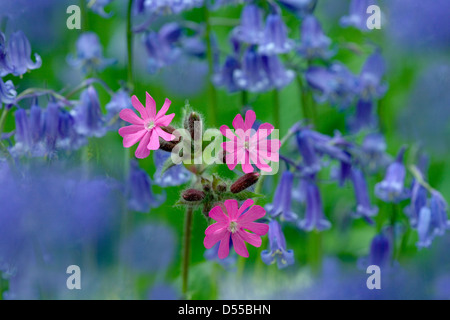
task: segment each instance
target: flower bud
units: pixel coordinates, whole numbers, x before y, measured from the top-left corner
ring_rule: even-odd
[[[184,124],[185,129],[188,131],[193,141],[200,138],[202,130],[203,130],[202,126],[203,126],[201,118],[199,114],[195,112],[191,112],[185,119]]]
[[[231,185],[230,190],[231,192],[235,194],[240,192],[248,188],[253,185],[259,180],[260,174],[257,172],[253,172],[251,173],[245,174],[245,175],[241,177],[235,182]]]
[[[202,177],[201,179],[201,183],[204,191],[206,192],[210,192],[212,189],[212,185],[210,180],[209,182],[209,180]]]
[[[203,200],[205,197],[205,193],[202,191],[194,189],[186,189],[182,194],[183,199],[189,202],[195,202]]]

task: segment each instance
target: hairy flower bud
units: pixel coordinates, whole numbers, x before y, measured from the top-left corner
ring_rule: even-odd
[[[240,192],[248,188],[253,185],[259,180],[260,175],[261,174],[257,172],[254,172],[246,174],[244,176],[240,177],[237,181],[232,184],[230,188],[231,192],[235,194]]]
[[[192,141],[196,141],[196,139],[200,139],[201,133],[203,129],[202,128],[203,124],[201,118],[199,114],[195,112],[191,112],[185,119],[184,124],[185,129],[189,132],[192,139]]]
[[[194,202],[203,200],[205,197],[205,193],[202,191],[194,189],[186,189],[182,194],[183,199],[189,202]]]
[[[202,177],[201,179],[201,183],[204,191],[206,192],[210,192],[212,189],[212,185],[210,180],[209,182],[209,180]]]

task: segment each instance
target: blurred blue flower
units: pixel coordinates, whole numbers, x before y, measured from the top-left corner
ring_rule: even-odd
[[[272,264],[276,262],[279,269],[284,268],[295,263],[294,254],[293,250],[287,250],[285,237],[282,231],[280,224],[275,220],[271,220],[269,223],[269,231],[268,235],[269,241],[269,250],[265,250],[261,252],[261,257],[264,263],[268,265]]]
[[[317,172],[321,169],[322,165],[320,158],[315,151],[313,142],[309,134],[310,130],[299,130],[296,135],[296,140],[298,149],[302,158],[303,170],[305,174],[313,174]]]
[[[182,165],[177,165],[170,168],[162,174],[161,174],[164,164],[171,154],[160,150],[154,151],[154,161],[156,169],[154,176],[154,183],[161,187],[166,187],[177,186],[182,185],[186,183],[192,178],[192,174]]]
[[[374,109],[375,105],[373,101],[360,99],[356,105],[356,111],[354,116],[349,121],[349,127],[352,132],[357,132],[364,129],[374,129],[378,123],[376,115]]]
[[[45,154],[45,147],[42,141],[43,133],[43,125],[41,117],[41,109],[38,105],[33,105],[30,111],[30,115],[29,118],[25,109],[18,109],[15,113],[15,144],[10,150],[12,155],[17,156],[21,155],[42,156]]]
[[[264,31],[263,17],[263,13],[261,9],[257,6],[251,3],[244,7],[241,17],[241,21],[239,26],[235,27],[232,32],[232,36],[241,42],[249,44],[261,44],[265,36]]]
[[[355,217],[363,217],[370,222],[372,222],[372,217],[378,213],[378,208],[371,204],[366,180],[362,171],[356,167],[352,167],[351,172],[351,180],[353,184],[357,205],[356,206],[356,212],[354,213]]]
[[[419,219],[421,208],[428,206],[428,191],[418,180],[414,178],[412,182],[411,191],[411,201],[409,205],[405,207],[404,213],[408,216],[411,227],[416,228]],[[418,169],[422,175],[423,175],[422,170]]]
[[[121,261],[134,271],[141,273],[148,273],[166,270],[172,262],[174,257],[176,242],[175,234],[171,228],[162,224],[153,223],[138,226],[121,244],[120,253]]]
[[[31,55],[31,46],[29,41],[25,35],[22,31],[17,31],[12,33],[9,39],[6,50],[6,57],[4,51],[0,53],[0,62],[1,70],[0,68],[1,73],[0,76],[4,76],[10,73],[16,76],[21,76],[29,70],[33,70],[41,67],[42,63],[41,57],[37,54],[35,54],[36,62],[33,62],[30,57]],[[4,44],[4,35],[0,35],[1,40],[0,41],[0,45]],[[0,48],[1,51],[1,45]]]
[[[315,95],[316,100],[320,103],[328,102],[333,105],[336,105],[342,108],[348,107],[354,100],[355,95],[357,92],[357,79],[343,64],[337,63],[333,63],[329,68],[321,67],[316,67],[314,66],[309,68],[306,73],[306,79],[309,85],[314,89],[318,91],[318,95]]]
[[[139,166],[138,162],[135,160],[131,161],[131,166],[129,178],[128,183],[128,205],[131,210],[137,211],[143,213],[148,213],[151,208],[155,208],[161,205],[165,200],[165,194],[155,195],[152,191],[152,182],[148,174],[143,170]]]
[[[81,94],[79,103],[76,106],[71,112],[71,113],[75,120],[75,128],[78,133],[82,135],[90,137],[94,136],[97,137],[101,137],[105,135],[107,130],[101,109],[99,99],[96,90],[91,86],[90,86],[81,93]]]
[[[295,72],[291,70],[286,70],[283,65],[281,61],[277,55],[272,55],[268,56],[264,55],[262,58],[265,71],[266,71],[267,77],[270,82],[270,87],[274,88],[279,90],[291,83],[295,76]]]
[[[76,55],[74,56],[70,54],[67,58],[67,62],[74,68],[81,68],[82,72],[86,74],[100,72],[107,67],[115,63],[117,61],[114,59],[108,59],[103,56],[103,48],[100,42],[98,35],[93,32],[86,32],[81,34],[76,43]]]
[[[302,18],[307,15],[312,13],[314,10],[317,4],[317,0],[278,0],[278,2],[288,10],[295,14],[296,15],[300,18]]]
[[[384,180],[380,182],[375,185],[375,195],[380,199],[386,202],[390,202],[397,203],[405,199],[409,196],[408,191],[404,187],[404,182],[406,174],[406,169],[403,163],[405,148],[401,148],[395,160],[387,169]]]
[[[316,17],[312,15],[309,15],[303,19],[301,30],[301,43],[298,49],[299,54],[303,57],[307,59],[314,59],[316,58],[325,59],[325,60],[330,58],[334,55],[334,51],[330,50],[331,40],[324,34],[321,26],[319,22]]]
[[[239,60],[235,56],[231,55],[226,58],[225,62],[220,71],[213,76],[213,83],[218,87],[222,87],[226,89],[229,93],[233,93],[238,91],[241,89],[238,85],[235,80],[234,73],[235,71],[240,69],[241,67]]]
[[[361,154],[359,155],[362,166],[368,170],[368,172],[373,173],[377,172],[378,170],[387,166],[390,162],[390,158],[385,152],[387,147],[385,139],[383,135],[379,133],[370,133],[365,136],[361,146]]]
[[[0,78],[9,73],[9,70],[7,62],[6,40],[6,38],[4,34],[0,30]]]
[[[265,208],[270,216],[274,218],[280,216],[280,220],[292,222],[297,219],[297,215],[291,210],[292,204],[292,195],[294,175],[291,171],[285,170],[282,174],[280,182],[278,183],[272,203],[266,205]]]
[[[234,251],[230,250],[230,253],[226,258],[222,259],[218,258],[218,254],[220,243],[215,244],[212,248],[208,249],[205,250],[204,256],[206,260],[213,261],[219,264],[226,270],[232,272],[236,270],[236,265],[237,257]],[[232,245],[232,243],[230,240],[230,249],[231,249]]]
[[[60,109],[59,112],[58,135],[58,139],[56,144],[56,148],[62,150],[76,150],[83,146],[83,145],[87,144],[87,139],[83,136],[78,133],[75,128],[75,120],[73,116],[67,111],[63,109]]]
[[[250,46],[244,54],[242,63],[241,68],[234,71],[234,79],[238,86],[243,90],[251,92],[262,92],[268,90],[270,87],[270,81],[265,70],[265,63],[262,55],[258,54],[256,46]]]
[[[374,265],[379,266],[383,270],[391,264],[392,248],[391,242],[385,234],[381,233],[374,237],[371,243],[369,256],[368,259],[368,265]]]
[[[376,4],[376,0],[351,0],[350,9],[348,15],[341,18],[340,23],[343,27],[347,27],[352,26],[362,31],[367,31],[371,30],[367,27],[367,20],[370,16],[367,12],[368,6]]]
[[[50,102],[47,107],[43,115],[44,131],[44,141],[46,148],[46,152],[51,155],[56,149],[57,141],[59,133],[59,120],[60,106],[56,103]]]
[[[303,220],[299,221],[298,227],[306,231],[311,231],[315,229],[318,231],[323,231],[331,228],[331,224],[326,218],[324,214],[323,209],[322,201],[319,189],[316,184],[312,181],[307,181],[306,190],[306,211],[305,216]]]
[[[173,287],[166,284],[160,283],[158,283],[152,287],[148,294],[148,300],[177,300],[180,298],[180,294]]]
[[[260,53],[268,55],[281,54],[290,52],[293,48],[294,44],[293,40],[289,39],[287,33],[287,28],[280,13],[276,12],[268,15],[266,22],[263,38],[260,44],[258,49]]]
[[[377,51],[368,57],[362,69],[358,82],[358,91],[360,99],[364,101],[371,101],[375,99],[379,99],[383,97],[387,90],[387,85],[382,82],[382,78],[386,72],[386,68],[384,60],[381,54]]]
[[[189,10],[196,7],[200,7],[204,4],[204,0],[147,0],[143,2],[143,8],[145,12],[152,14],[178,14],[184,11]]]
[[[112,2],[112,0],[86,0],[87,3],[91,10],[97,14],[105,18],[108,18],[113,14],[105,12],[105,8],[103,8]]]
[[[13,82],[9,80],[5,82],[0,78],[0,108],[4,102],[4,104],[12,104],[14,101],[17,95]]]
[[[109,125],[109,129],[115,131],[113,130],[118,130],[121,121],[118,115],[122,109],[128,108],[132,108],[131,99],[129,92],[125,89],[121,88],[113,95],[109,103],[106,104],[105,108],[107,112],[106,119]]]

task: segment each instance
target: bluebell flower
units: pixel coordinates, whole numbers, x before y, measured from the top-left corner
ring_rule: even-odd
[[[306,211],[304,219],[300,220],[297,227],[306,231],[311,231],[315,229],[318,231],[323,231],[329,229],[331,226],[331,224],[326,218],[323,211],[323,207],[320,192],[316,184],[312,181],[307,181],[306,192]]]
[[[136,211],[144,213],[148,213],[151,208],[155,208],[161,205],[165,200],[165,194],[157,195],[153,194],[152,189],[152,182],[148,174],[143,170],[139,166],[138,162],[134,160],[131,162],[131,166],[129,178],[128,183],[128,205],[130,209]]]
[[[354,132],[357,132],[363,129],[372,128],[376,127],[377,123],[377,118],[374,111],[375,106],[373,101],[360,99],[356,105],[356,114],[351,120],[349,125],[351,130]]]
[[[87,74],[93,72],[100,72],[107,67],[115,63],[116,59],[108,59],[103,56],[103,48],[100,42],[98,35],[93,32],[88,32],[81,34],[76,43],[76,56],[70,55],[68,56],[67,61],[72,67],[77,68],[81,68],[82,72]]]
[[[300,18],[302,18],[307,15],[311,14],[314,10],[317,4],[317,0],[279,0],[279,3],[287,9],[296,15]]]
[[[416,228],[419,218],[420,212],[422,208],[428,206],[428,191],[417,179],[413,179],[411,190],[411,203],[405,208],[404,213],[408,216],[410,223],[411,227]]]
[[[380,182],[375,185],[375,195],[380,199],[386,202],[391,202],[396,203],[405,199],[408,197],[408,191],[404,187],[404,182],[406,174],[406,169],[403,163],[403,159],[405,148],[402,148],[399,152],[394,162],[388,166],[384,180]]]
[[[294,42],[288,38],[287,32],[287,28],[280,13],[272,13],[268,15],[266,22],[263,39],[260,44],[258,49],[260,53],[268,55],[281,54],[290,52],[294,46]]]
[[[215,244],[212,248],[208,249],[205,250],[204,256],[206,260],[213,261],[221,265],[225,270],[230,271],[235,271],[236,267],[237,256],[236,255],[233,250],[229,250],[231,254],[229,254],[226,258],[222,259],[218,258],[218,254],[220,243]],[[230,249],[231,249],[232,245],[232,243],[230,240]]]
[[[417,246],[420,248],[429,247],[436,236],[443,236],[446,230],[450,228],[450,221],[447,216],[448,206],[446,201],[438,191],[432,190],[428,206],[423,206],[420,210],[417,224],[417,228],[419,239]]]
[[[291,70],[286,70],[283,65],[281,61],[277,55],[272,55],[268,56],[264,55],[262,58],[265,71],[270,82],[270,86],[278,90],[279,90],[291,83],[295,76],[295,72]]]
[[[339,63],[333,63],[329,68],[321,67],[310,67],[306,73],[306,79],[309,85],[314,89],[318,91],[318,94],[314,96],[319,103],[329,102],[330,104],[345,108],[351,105],[357,92],[357,84],[358,86],[357,78],[343,65]]]
[[[377,172],[380,168],[384,168],[390,163],[390,159],[385,152],[387,147],[385,139],[383,135],[378,133],[370,133],[365,136],[361,146],[360,160],[363,166],[368,169],[368,172],[373,173]]]
[[[350,6],[349,14],[341,18],[340,23],[343,27],[347,27],[352,26],[362,31],[369,31],[367,24],[367,20],[370,16],[367,12],[368,7],[371,5],[376,4],[376,0],[352,0]]]
[[[122,109],[128,108],[132,108],[131,99],[129,92],[125,89],[121,88],[113,95],[109,103],[106,104],[105,108],[107,112],[106,120],[110,126],[110,130],[116,130],[120,124],[120,118],[118,118],[118,115]],[[113,125],[110,125],[112,121]]]
[[[120,256],[122,261],[133,270],[140,273],[146,273],[158,271],[163,271],[167,269],[173,261],[176,242],[175,234],[171,228],[162,224],[146,224],[138,227],[122,242],[120,249]]]
[[[173,287],[166,284],[160,283],[158,283],[152,287],[148,294],[148,300],[179,300],[180,298],[180,294]]]
[[[309,134],[310,130],[299,130],[296,135],[296,140],[298,149],[302,157],[302,161],[304,166],[303,169],[305,174],[313,174],[317,172],[322,168],[322,164],[320,158],[316,153],[313,142]]]
[[[111,3],[113,1],[111,0],[86,0],[86,1],[90,7],[91,10],[97,14],[105,18],[107,18],[111,17],[112,14],[106,12],[104,7]]]
[[[343,187],[345,184],[345,182],[351,178],[352,166],[353,165],[349,162],[345,161],[339,161],[339,165],[335,167],[333,167],[331,172],[330,175],[332,179],[338,182],[339,187]]]
[[[272,203],[266,205],[265,208],[270,216],[274,218],[280,216],[281,220],[287,221],[291,222],[297,220],[297,215],[291,210],[292,204],[292,195],[294,174],[286,169],[283,173],[276,189],[274,197]]]
[[[78,133],[85,136],[92,137],[90,136],[101,137],[106,134],[106,127],[104,121],[103,115],[101,110],[100,103],[96,90],[91,86],[90,86],[81,93],[81,94],[79,103],[76,106],[71,112],[71,113],[75,120],[75,128]]]
[[[258,54],[255,46],[251,46],[244,54],[242,63],[241,68],[234,71],[234,79],[238,86],[243,90],[251,92],[262,92],[268,90],[270,87],[270,81],[266,72],[264,60],[262,55]]]
[[[233,93],[239,91],[240,87],[238,85],[235,80],[234,73],[235,71],[240,69],[241,67],[239,60],[234,56],[230,55],[226,59],[224,64],[220,71],[213,76],[213,83],[218,87],[224,87],[229,93]]]
[[[239,26],[235,27],[232,32],[234,37],[240,41],[249,44],[261,44],[264,38],[263,12],[259,7],[253,4],[248,4],[243,9]]]
[[[43,115],[44,131],[44,141],[47,154],[51,154],[56,151],[58,137],[59,135],[59,129],[60,121],[59,123],[60,106],[56,103],[50,102],[47,107]]]
[[[17,95],[13,82],[9,80],[5,82],[0,78],[0,108],[3,103],[6,104],[12,104],[14,101]]]
[[[363,67],[358,80],[358,91],[360,99],[366,102],[382,98],[385,94],[387,90],[387,85],[382,82],[382,78],[386,71],[386,68],[384,60],[381,54],[378,51],[368,57]]]
[[[351,181],[352,181],[355,194],[356,202],[356,212],[354,213],[355,217],[363,217],[372,223],[372,217],[378,213],[378,208],[371,204],[366,180],[362,171],[356,167],[352,167],[351,172]]]
[[[392,247],[391,243],[388,237],[382,233],[380,233],[374,237],[371,243],[369,256],[368,259],[368,265],[375,265],[381,268],[387,267],[391,263]]]
[[[268,265],[272,264],[276,262],[279,269],[284,268],[295,263],[294,254],[293,250],[287,250],[285,237],[282,231],[280,224],[275,220],[271,220],[269,223],[269,230],[268,234],[269,242],[269,250],[265,250],[261,252],[261,257],[264,263]]]
[[[204,0],[146,0],[144,3],[145,12],[153,14],[178,14],[184,11],[189,10],[196,7],[200,7],[204,4]]]
[[[35,54],[35,63],[31,59],[31,46],[29,41],[25,35],[21,30],[16,32],[12,33],[8,42],[6,52],[6,63],[2,67],[3,71],[1,76],[11,73],[15,76],[21,76],[29,70],[37,69],[41,67],[42,63],[41,57],[37,54]],[[2,55],[1,51],[0,55]]]
[[[83,136],[78,134],[75,128],[75,120],[73,116],[67,111],[61,108],[59,112],[58,135],[58,139],[56,145],[57,149],[66,150],[76,150],[83,146],[83,145],[87,144],[87,139]]]
[[[324,59],[329,59],[334,55],[334,51],[330,51],[331,40],[324,34],[321,26],[318,20],[313,15],[309,15],[303,19],[301,30],[301,43],[298,49],[299,54],[303,57],[307,59],[313,59],[317,58]]]
[[[10,72],[9,69],[7,59],[7,53],[6,38],[4,34],[0,30],[0,77],[2,77],[6,75]]]
[[[154,176],[154,183],[159,186],[162,187],[180,186],[188,182],[192,178],[192,174],[182,165],[177,165],[170,168],[161,175],[162,170],[164,164],[171,154],[160,150],[154,151],[154,161],[156,169]]]

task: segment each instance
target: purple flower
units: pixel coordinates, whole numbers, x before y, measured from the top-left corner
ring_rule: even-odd
[[[386,71],[386,68],[384,60],[382,56],[379,52],[375,52],[375,53],[368,57],[368,58],[364,65],[358,80],[358,90],[360,99],[366,102],[382,98],[385,94],[387,90],[387,85],[382,83],[382,78]]]
[[[170,157],[170,153],[159,150],[154,152],[154,161],[156,169],[154,176],[154,183],[159,186],[162,187],[180,186],[186,183],[191,179],[192,175],[183,165],[176,165],[170,168],[162,174],[161,174],[164,164]]]
[[[399,152],[397,156],[395,161],[387,168],[386,174],[384,180],[380,182],[375,185],[375,193],[378,198],[386,202],[391,202],[396,203],[405,199],[408,197],[408,193],[404,186],[404,182],[406,174],[406,170],[403,163],[403,159],[405,148],[402,148]]]
[[[353,119],[351,119],[350,125],[351,131],[357,132],[365,128],[374,128],[377,123],[377,119],[375,115],[374,108],[375,107],[374,102],[370,101],[366,101],[361,99],[356,103],[356,113]]]
[[[56,145],[57,149],[66,150],[76,150],[78,149],[87,143],[86,138],[78,134],[75,128],[75,120],[73,116],[67,111],[63,109],[60,109],[59,114],[58,135],[58,139]]]
[[[16,97],[17,93],[14,86],[13,81],[9,80],[5,82],[0,78],[0,108],[4,102],[4,104],[12,104],[14,101]]]
[[[214,84],[219,87],[223,87],[230,93],[236,92],[240,90],[240,89],[235,80],[234,75],[235,70],[237,70],[241,68],[240,62],[233,56],[231,55],[226,58],[225,63],[220,71],[214,75],[213,80]]]
[[[234,71],[234,79],[238,86],[243,90],[251,92],[262,92],[268,90],[270,87],[270,81],[265,70],[265,65],[267,65],[264,61],[263,56],[259,55],[256,50],[256,46],[251,46],[245,53],[243,57],[243,62],[241,68]]]
[[[77,132],[81,135],[88,136],[102,137],[106,134],[106,130],[98,96],[96,90],[91,86],[90,86],[81,93],[80,101],[77,106],[73,109],[71,113],[75,120],[75,128]]]
[[[316,6],[317,2],[317,0],[279,0],[279,3],[283,6],[288,10],[295,14],[300,18],[302,18],[307,15],[312,13],[314,10]]]
[[[5,62],[4,51],[3,54],[0,50],[0,56],[3,55],[3,62],[0,64],[3,64],[2,68],[3,70],[0,76],[3,76],[9,73],[13,74],[15,76],[20,76],[24,74],[29,70],[33,70],[41,67],[42,61],[39,55],[35,54],[36,62],[33,62],[30,57],[31,55],[31,49],[30,42],[22,31],[17,31],[12,34],[9,39],[6,51],[6,64]],[[4,39],[0,41],[0,46],[3,40],[4,43]],[[2,35],[0,38],[4,37]]]
[[[121,110],[127,108],[132,108],[131,98],[127,90],[121,88],[113,95],[109,103],[105,107],[107,114],[106,118],[109,124],[114,123],[114,125],[110,126],[110,130],[118,130],[118,125],[120,125],[119,117],[118,116]]]
[[[357,78],[343,65],[339,63],[334,63],[329,68],[321,67],[310,67],[306,73],[306,79],[309,85],[319,93],[315,97],[319,103],[329,102],[330,104],[339,106],[343,108],[348,107],[353,102],[357,89]]]
[[[411,191],[411,201],[409,205],[405,208],[404,212],[409,218],[410,223],[411,227],[416,228],[418,221],[421,209],[429,204],[427,198],[429,194],[427,190],[418,180],[414,178],[412,182]],[[423,166],[419,169],[420,175],[421,173],[423,177],[423,171],[425,171],[427,165],[423,163]],[[425,158],[421,158],[422,162],[424,162]]]
[[[438,191],[432,190],[429,202],[429,207],[423,206],[420,210],[417,224],[417,228],[419,239],[417,246],[420,248],[429,247],[436,236],[443,236],[446,230],[450,228],[450,221],[447,216],[448,206],[446,201]]]
[[[360,160],[363,166],[368,169],[369,173],[375,173],[381,168],[385,167],[389,164],[390,160],[388,156],[385,152],[387,147],[384,136],[378,133],[371,133],[366,135],[363,141],[361,148]]]
[[[87,32],[82,34],[81,34],[77,41],[76,46],[76,56],[70,55],[68,56],[67,61],[72,67],[77,68],[81,68],[82,72],[87,74],[93,72],[100,72],[108,66],[114,64],[116,59],[108,59],[103,57],[103,49],[98,36],[93,32]]]
[[[306,192],[306,213],[304,219],[298,223],[298,227],[306,231],[311,231],[315,229],[318,231],[323,231],[328,229],[331,227],[331,223],[327,220],[324,214],[323,209],[322,201],[319,189],[315,183],[311,181],[307,181]]]
[[[110,13],[106,13],[104,7],[111,3],[113,1],[111,0],[93,0],[95,1],[90,0],[86,0],[86,1],[88,4],[92,3],[92,5],[90,7],[91,10],[97,14],[105,18],[108,18],[112,16],[112,14]]]
[[[281,54],[290,52],[293,48],[294,44],[292,40],[288,39],[287,32],[287,28],[283,20],[281,15],[278,13],[273,13],[268,15],[265,28],[263,39],[258,49],[260,53],[268,55]]]
[[[44,142],[46,149],[46,153],[50,154],[56,151],[57,141],[59,133],[59,120],[60,106],[54,102],[50,102],[47,107],[43,115],[44,131]]]
[[[389,238],[381,233],[374,237],[371,243],[369,257],[369,262],[368,260],[369,265],[375,265],[381,268],[389,266],[391,258],[392,252],[391,244]]]
[[[165,194],[159,195],[154,195],[152,191],[152,182],[148,174],[143,170],[139,166],[138,162],[134,160],[131,164],[130,174],[128,184],[128,205],[131,210],[137,211],[143,213],[148,213],[151,208],[155,208],[161,205],[165,200]]]
[[[281,89],[291,83],[295,76],[295,72],[291,70],[286,70],[282,63],[277,55],[271,55],[269,56],[264,56],[262,57],[264,69],[265,69],[267,76],[270,82],[270,86],[276,89]]]
[[[279,269],[284,268],[295,263],[294,254],[293,250],[287,250],[285,237],[282,231],[280,224],[275,220],[271,220],[269,223],[269,230],[268,234],[269,242],[269,250],[265,250],[261,252],[261,257],[263,262],[268,265],[272,264],[276,262]]]
[[[331,40],[324,34],[321,26],[318,20],[313,15],[309,15],[302,21],[301,34],[301,43],[298,49],[300,55],[307,59],[313,59],[318,58],[323,59],[327,59],[331,58],[335,53],[329,49],[331,44]]]
[[[371,217],[375,216],[378,212],[378,208],[371,205],[369,196],[367,183],[364,176],[363,172],[358,168],[352,167],[351,174],[351,178],[353,185],[357,204],[356,208],[355,217],[363,217],[369,221],[371,221]]]
[[[244,7],[242,12],[240,25],[233,29],[233,37],[242,42],[249,44],[261,44],[264,38],[263,13],[261,9],[257,6],[253,4],[249,4]]]
[[[370,16],[367,12],[368,7],[371,5],[376,4],[376,0],[351,0],[349,15],[341,18],[340,23],[343,27],[347,27],[352,26],[362,31],[370,31],[367,27],[367,20]]]
[[[322,165],[320,158],[316,153],[313,142],[309,134],[310,130],[299,130],[296,136],[297,146],[300,153],[301,154],[304,167],[303,169],[305,174],[314,174],[321,169]]]
[[[6,75],[10,72],[9,69],[7,60],[6,41],[5,35],[0,31],[0,77],[2,77]]]
[[[221,265],[225,270],[230,271],[234,271],[236,268],[236,264],[237,258],[235,253],[231,250],[229,251],[232,253],[223,259],[219,259],[218,255],[220,244],[220,243],[215,244],[212,248],[208,249],[205,250],[204,256],[206,260],[213,261]],[[230,250],[232,246],[232,243],[230,240]]]
[[[281,220],[293,222],[297,219],[297,215],[291,211],[292,201],[292,195],[294,174],[289,171],[284,171],[282,175],[281,179],[276,189],[274,197],[272,203],[266,205],[265,209],[272,218],[277,217],[281,215]]]
[[[153,14],[178,14],[184,11],[189,10],[195,7],[200,7],[204,4],[204,0],[146,0],[144,3],[145,12]]]

